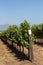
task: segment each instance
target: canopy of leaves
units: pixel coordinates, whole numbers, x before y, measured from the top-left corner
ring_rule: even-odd
[[[0,37],[2,37],[2,38],[10,40],[14,42],[18,45],[21,46],[22,45],[26,47],[27,49],[29,47],[28,38],[28,33],[27,32],[30,27],[29,23],[25,20],[24,22],[20,24],[20,27],[19,27],[15,25],[9,26],[9,28],[1,33]]]
[[[38,24],[40,25],[36,25],[32,26],[32,33],[33,33],[35,37],[39,38],[43,38],[43,24]]]

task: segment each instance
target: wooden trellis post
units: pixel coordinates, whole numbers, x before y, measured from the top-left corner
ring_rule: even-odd
[[[31,30],[28,30],[29,39],[29,43],[30,45],[28,51],[29,60],[33,61],[34,57],[33,52],[32,40],[32,38],[31,34],[32,34]]]

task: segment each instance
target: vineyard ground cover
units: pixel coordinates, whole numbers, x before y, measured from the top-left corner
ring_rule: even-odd
[[[20,60],[20,58],[17,57],[17,55],[20,57],[21,55],[19,55],[18,54],[16,55],[16,53],[19,53],[16,51],[15,52],[14,51],[12,52],[12,50],[10,50],[10,48],[8,48],[5,42],[3,42],[0,40],[0,65],[43,65],[43,54],[42,53],[43,53],[43,47],[37,45],[33,45],[33,50],[34,50],[34,62],[32,63],[25,58],[24,59]],[[26,51],[26,49],[25,50]],[[11,46],[10,46],[11,47]],[[15,49],[16,50],[16,49]],[[13,53],[14,52],[14,53]],[[24,56],[23,57],[24,57]]]

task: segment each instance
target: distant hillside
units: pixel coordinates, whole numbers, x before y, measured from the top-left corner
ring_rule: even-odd
[[[9,26],[9,24],[3,24],[5,25],[0,25],[0,31],[2,31],[8,28]]]

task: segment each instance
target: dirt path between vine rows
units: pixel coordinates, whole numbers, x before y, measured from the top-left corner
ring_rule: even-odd
[[[23,60],[24,59],[20,60],[16,55],[16,54],[11,51],[7,46],[8,45],[5,45],[0,39],[0,65],[43,65],[43,47],[36,45],[33,46],[34,54],[34,60],[35,61],[31,62],[30,61],[25,59]]]

